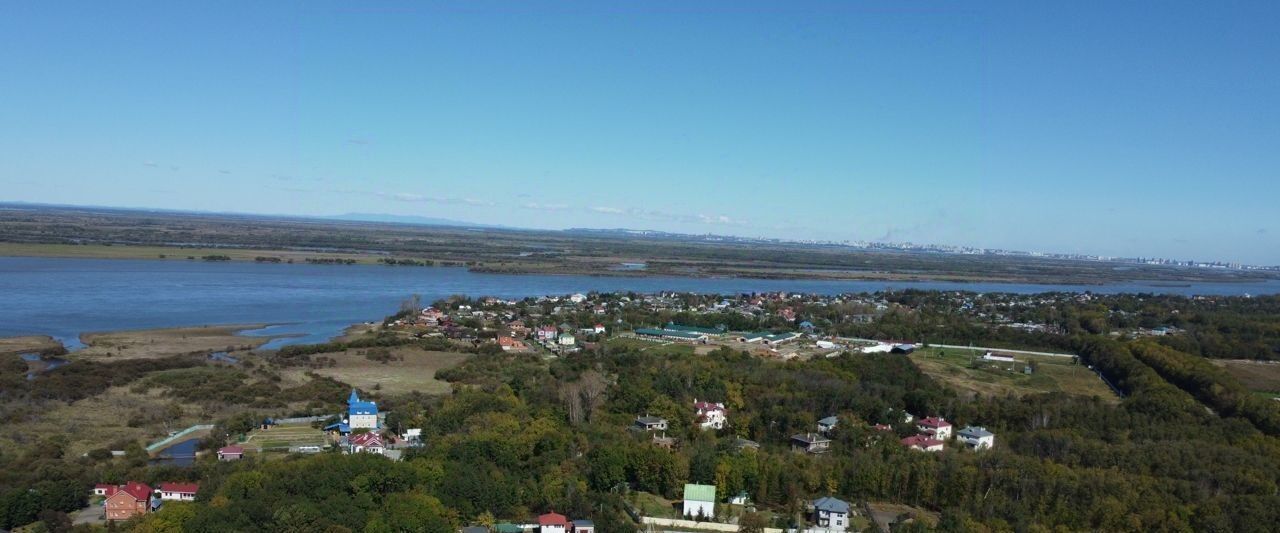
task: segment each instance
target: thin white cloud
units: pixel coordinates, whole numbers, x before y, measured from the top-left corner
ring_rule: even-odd
[[[148,160],[143,163],[144,166],[153,167],[157,167],[160,165],[154,161]]]
[[[569,209],[569,206],[565,204],[540,204],[532,202],[522,204],[522,207],[526,209],[548,211],[563,211]]]
[[[673,213],[656,210],[647,210],[635,208],[621,208],[605,206],[594,206],[587,209],[593,212],[612,215],[623,215],[642,220],[653,221],[664,221],[691,224],[718,225],[747,226],[748,222],[722,214],[698,214],[694,215]]]
[[[698,214],[697,217],[698,221],[706,224],[729,225],[746,225],[746,221],[735,219],[726,215],[714,215]]]
[[[373,195],[383,198],[401,202],[428,203],[479,206],[492,206],[497,205],[491,201],[472,198],[463,198],[441,197],[428,196],[414,193],[397,193],[377,192]]]

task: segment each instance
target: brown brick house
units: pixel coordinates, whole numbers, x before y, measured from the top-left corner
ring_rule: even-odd
[[[113,521],[122,520],[127,520],[136,516],[147,513],[150,509],[150,503],[154,490],[146,484],[131,481],[123,485],[107,490],[107,496],[105,502],[105,513],[107,520]]]

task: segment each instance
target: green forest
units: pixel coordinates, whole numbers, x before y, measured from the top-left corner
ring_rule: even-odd
[[[847,354],[810,360],[775,361],[724,348],[697,354],[690,346],[604,343],[556,359],[483,348],[462,364],[436,374],[453,385],[451,394],[384,396],[366,390],[388,414],[389,429],[423,428],[423,444],[396,462],[374,455],[327,453],[221,463],[207,456],[190,469],[150,466],[138,443],[122,443],[124,458],[97,452],[70,458],[54,438],[23,449],[0,450],[0,528],[38,522],[37,530],[71,530],[65,514],[85,506],[89,487],[98,482],[199,480],[197,502],[167,504],[159,512],[111,527],[124,531],[456,531],[461,525],[526,522],[547,511],[593,519],[601,531],[636,531],[631,515],[653,498],[678,499],[685,483],[713,484],[721,496],[745,492],[770,527],[803,526],[806,501],[829,495],[853,502],[895,502],[937,514],[938,531],[1270,531],[1280,520],[1280,403],[1252,394],[1186,340],[1161,338],[1123,339],[1082,330],[1034,344],[1072,350],[1119,389],[1122,401],[1054,393],[1001,397],[965,397],[923,374],[907,357]],[[30,384],[7,373],[4,393],[64,402],[109,386],[129,383],[129,361],[96,366],[70,365]],[[898,439],[917,432],[903,414],[944,417],[957,426],[982,425],[998,435],[996,448],[977,452],[951,446],[940,454],[904,449]],[[1275,342],[1271,306],[1245,312],[1234,310],[1180,322],[1187,332],[1253,331],[1232,341],[1244,345]],[[197,396],[234,387],[187,359],[150,361],[170,369],[133,384]],[[790,450],[790,435],[812,431],[818,418],[839,416],[830,453],[812,456]],[[330,379],[297,389],[244,391],[262,402],[281,395],[334,403],[346,388]],[[650,435],[627,429],[640,414],[665,417],[677,444],[672,451],[652,444]],[[695,428],[694,399],[726,403],[730,426],[715,432]],[[297,346],[279,352],[280,364],[300,364],[326,348]],[[905,328],[906,314],[857,328]],[[244,431],[255,421],[234,418],[220,423],[227,432]],[[1087,323],[1087,310],[1057,309],[1061,319]],[[923,520],[897,523],[895,530],[927,529]],[[937,327],[921,312],[914,315],[921,328]],[[355,345],[373,347],[392,343],[372,338]],[[741,438],[761,444],[757,450],[736,445]],[[889,424],[893,432],[877,431],[874,424]]]

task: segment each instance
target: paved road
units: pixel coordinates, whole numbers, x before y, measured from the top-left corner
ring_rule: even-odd
[[[69,514],[74,525],[87,524],[105,524],[103,507],[100,505],[90,504],[89,506],[80,510]]]
[[[967,346],[936,344],[931,343],[927,346],[948,349],[962,349],[980,351],[990,351],[994,352],[1054,357],[1077,357],[1076,354],[1045,352],[1017,350],[998,348],[974,346]],[[878,343],[883,342],[872,339],[855,338],[837,337],[841,340],[863,342]]]
[[[1073,358],[1078,356],[1076,354],[1058,353],[1018,350],[984,347],[935,344],[928,344],[931,347],[950,349],[969,349],[979,351],[989,351],[998,353],[1021,354],[1026,355]]]

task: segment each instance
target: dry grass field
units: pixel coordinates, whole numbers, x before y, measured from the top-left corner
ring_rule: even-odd
[[[1275,396],[1280,395],[1280,362],[1275,362],[1248,360],[1211,360],[1214,364],[1223,368],[1246,387],[1251,390]]]
[[[285,262],[305,263],[308,258],[329,258],[352,259],[359,263],[374,264],[378,258],[365,254],[337,253],[324,253],[290,250],[271,250],[236,248],[188,248],[164,246],[104,245],[0,243],[0,256],[55,257],[101,259],[159,259],[171,261],[202,261],[202,257],[212,255],[226,256],[235,261],[253,261],[258,257],[273,257]]]
[[[212,326],[83,334],[80,340],[89,346],[70,355],[73,359],[108,357],[116,359],[143,358],[153,358],[211,350],[220,351],[232,347],[238,350],[255,348],[269,341],[269,337],[251,337],[235,335],[238,330],[262,328],[264,324],[249,325]]]
[[[1093,372],[1083,365],[1075,365],[1067,358],[1018,355],[1015,370],[1006,369],[1009,365],[988,364],[978,368],[971,367],[971,354],[964,350],[945,350],[934,348],[919,349],[909,357],[926,374],[962,391],[984,396],[1021,395],[1045,392],[1062,392],[1085,396],[1095,396],[1112,401],[1119,400],[1104,382]],[[1032,375],[1023,374],[1022,369],[1029,360],[1038,363],[1038,370]]]
[[[21,336],[19,337],[10,337],[0,338],[0,354],[13,354],[20,353],[37,352],[48,349],[53,349],[62,346],[58,341],[48,336]]]
[[[450,390],[450,384],[435,379],[435,371],[456,366],[471,355],[466,353],[428,351],[413,347],[391,348],[392,354],[396,360],[382,363],[368,359],[357,350],[317,354],[312,358],[327,357],[336,360],[335,366],[318,369],[291,369],[282,373],[287,379],[300,381],[308,371],[334,379],[365,390],[377,390],[384,394],[400,394],[416,391],[428,394],[443,394]]]

